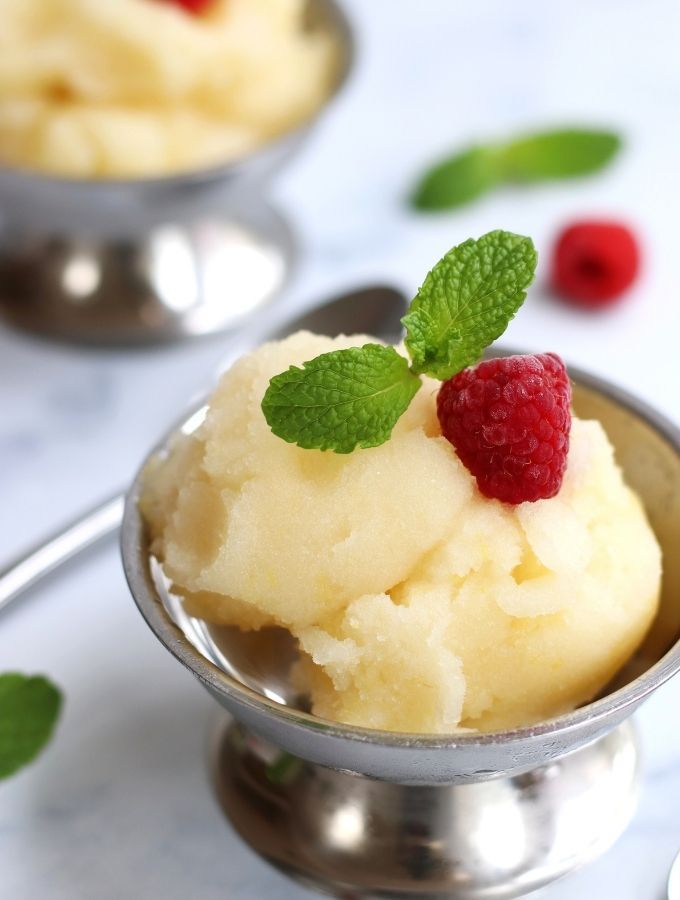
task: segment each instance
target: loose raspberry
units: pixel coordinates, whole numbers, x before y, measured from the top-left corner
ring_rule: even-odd
[[[164,0],[164,2],[171,3],[182,8],[193,15],[198,15],[206,9],[214,0]]]
[[[566,466],[571,420],[570,408],[571,388],[565,365],[555,353],[490,359],[464,370],[442,384],[438,394],[437,411],[443,434],[454,446],[462,462],[475,477],[482,495],[513,504],[549,498],[559,492]]]
[[[559,235],[554,251],[552,265],[552,281],[555,291],[565,299],[587,308],[596,309],[612,305],[635,280],[639,267],[639,251],[635,237],[627,227],[616,222],[585,221],[572,224]]]

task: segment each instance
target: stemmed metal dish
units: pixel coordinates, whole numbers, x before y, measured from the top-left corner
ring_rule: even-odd
[[[314,122],[345,81],[353,64],[353,44],[349,24],[335,0],[309,0],[308,28],[328,30],[336,42],[339,60],[333,90],[317,115],[244,158],[222,166],[164,177],[122,180],[61,178],[0,166],[0,316],[21,327],[58,337],[101,343],[141,343],[207,334],[233,327],[255,309],[273,299],[289,275],[295,254],[295,245],[289,226],[262,196],[268,181],[306,139]]]
[[[123,559],[128,582],[141,613],[160,641],[196,676],[232,717],[213,748],[213,777],[221,803],[236,829],[264,858],[297,879],[332,895],[391,898],[503,898],[519,896],[571,871],[609,846],[625,827],[634,811],[639,773],[637,741],[628,719],[642,701],[680,668],[680,559],[680,432],[653,410],[606,382],[572,368],[575,412],[582,418],[599,418],[611,439],[628,482],[642,498],[664,554],[664,585],[659,613],[644,644],[614,682],[595,701],[557,719],[505,732],[443,736],[390,733],[334,723],[314,716],[288,676],[296,648],[288,633],[271,628],[250,635],[233,628],[215,627],[187,616],[149,551],[147,532],[137,506],[141,485],[139,476],[128,494],[122,532]],[[205,409],[196,409],[152,451],[165,452],[177,430],[192,431],[200,422]]]

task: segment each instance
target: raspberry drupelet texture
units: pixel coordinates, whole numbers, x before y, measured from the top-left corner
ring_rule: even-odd
[[[569,444],[571,387],[565,365],[555,353],[525,355],[491,359],[462,371],[444,383],[438,393],[437,412],[443,434],[455,448],[461,461],[475,477],[482,495],[512,504],[550,498],[560,490],[565,469]]]

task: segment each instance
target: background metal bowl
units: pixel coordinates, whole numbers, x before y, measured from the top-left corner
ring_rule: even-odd
[[[314,124],[346,80],[354,62],[354,42],[348,21],[334,0],[309,0],[308,27],[326,29],[335,37],[339,58],[333,90],[320,110],[312,118],[241,159],[222,166],[155,178],[93,180],[62,178],[0,166],[0,315],[17,326],[53,336],[99,343],[141,343],[201,335],[233,327],[248,313],[272,299],[285,282],[294,260],[294,242],[287,224],[261,196],[267,182],[301,146]]]

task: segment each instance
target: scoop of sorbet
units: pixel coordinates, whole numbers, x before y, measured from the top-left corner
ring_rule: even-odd
[[[295,676],[309,687],[315,714],[346,723],[400,731],[446,733],[462,727],[489,730],[528,724],[560,714],[592,699],[636,650],[656,612],[660,581],[660,551],[637,497],[625,484],[600,423],[573,418],[569,455],[562,488],[554,498],[512,506],[484,497],[452,446],[441,434],[436,412],[436,383],[427,380],[385,445],[344,455],[299,449],[272,435],[259,407],[270,376],[321,353],[366,342],[364,337],[329,339],[302,333],[262,347],[227,371],[212,397],[206,421],[194,435],[180,439],[169,456],[150,465],[142,504],[153,538],[152,547],[192,613],[207,620],[249,629],[277,625],[290,629],[302,651]]]

